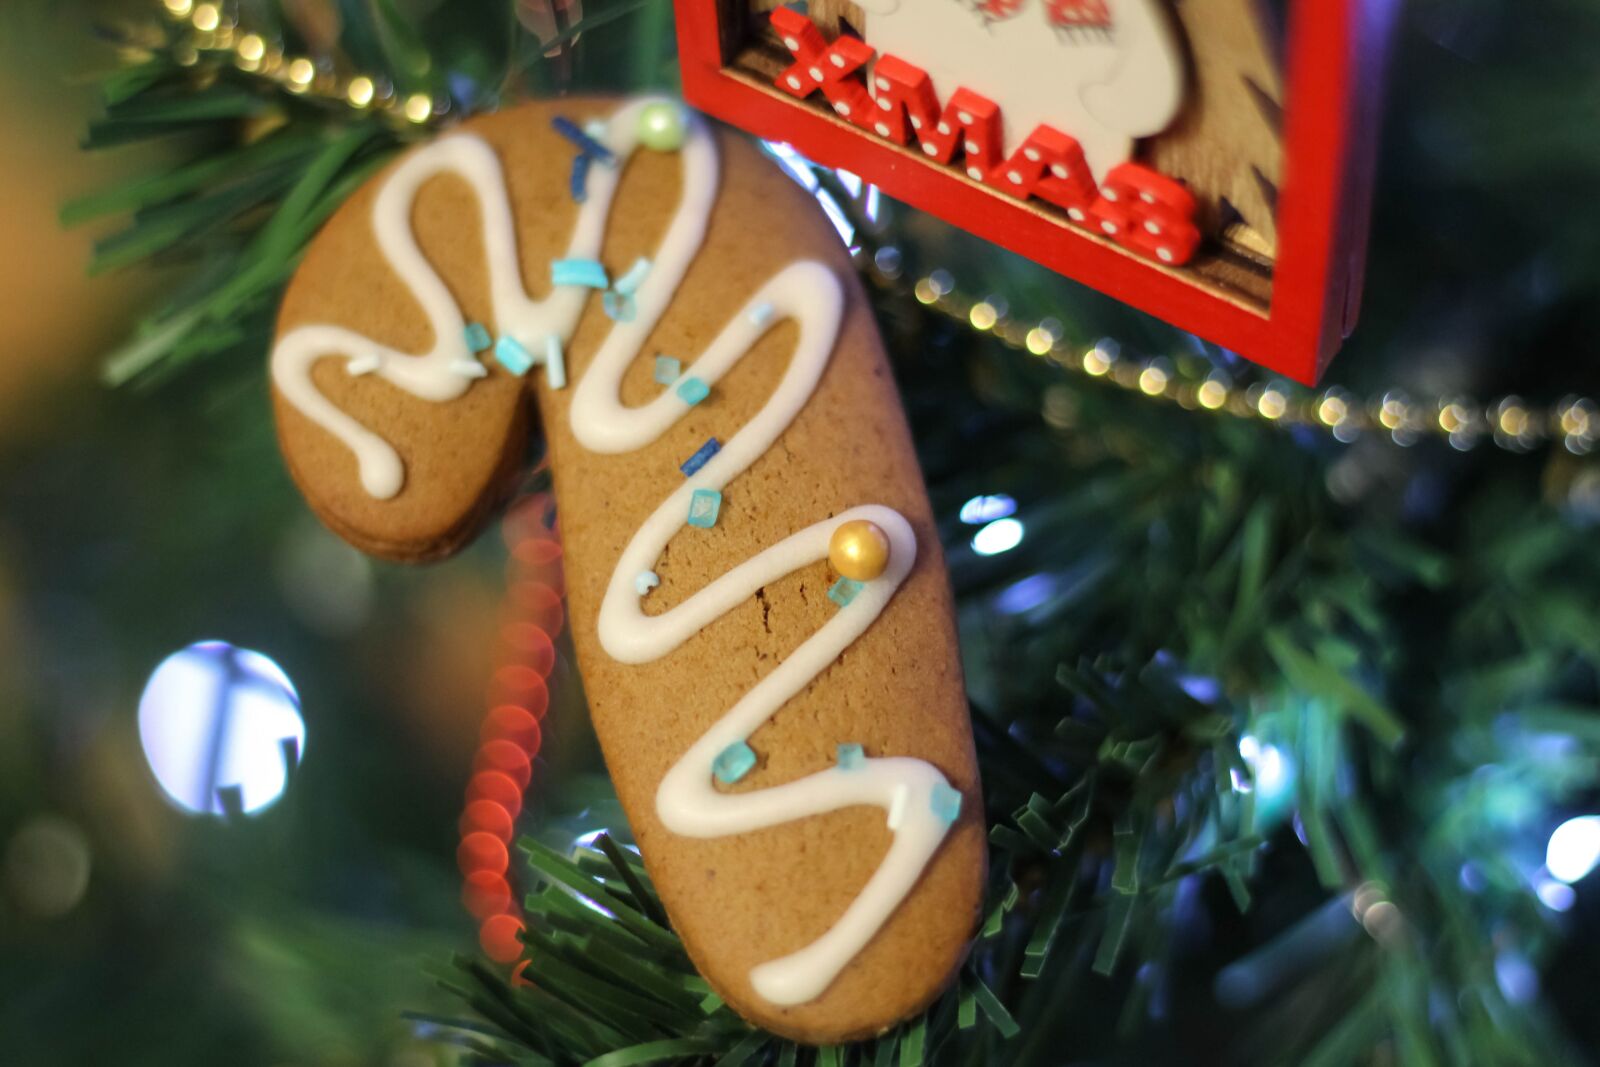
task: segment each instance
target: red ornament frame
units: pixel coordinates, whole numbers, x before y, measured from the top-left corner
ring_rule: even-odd
[[[1293,0],[1288,15],[1285,70],[1284,175],[1276,207],[1278,241],[1267,307],[1257,307],[1183,270],[1144,259],[1102,238],[1042,216],[1035,208],[872,134],[724,63],[720,0],[675,0],[683,92],[693,107],[768,140],[785,142],[820,163],[850,170],[892,196],[1302,383],[1314,384],[1358,318],[1384,61],[1398,0]]]

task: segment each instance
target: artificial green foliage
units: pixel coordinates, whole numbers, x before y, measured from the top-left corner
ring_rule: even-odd
[[[603,47],[572,51],[573,41],[600,27],[631,19],[644,30],[633,40],[611,36],[646,85],[660,81],[667,0],[618,0],[590,5],[587,14],[544,41],[524,30],[504,0],[456,0],[414,24],[394,1],[339,5],[342,27],[339,54],[319,58],[392,85],[397,94],[426,93],[438,101],[438,121],[418,126],[391,112],[359,110],[314,94],[296,94],[276,81],[240,68],[228,50],[199,46],[193,33],[150,16],[131,28],[108,29],[130,61],[101,80],[104,115],[89,124],[82,146],[91,151],[151,140],[180,139],[182,147],[166,170],[70,202],[61,209],[62,223],[73,226],[108,216],[128,216],[127,226],[97,241],[89,270],[96,273],[140,265],[169,266],[178,278],[168,299],[142,320],[128,343],[105,358],[104,379],[109,385],[158,381],[197,359],[259,353],[266,343],[280,294],[313,233],[347,197],[407,143],[431,133],[445,118],[487,110],[509,95],[587,88],[616,92],[633,87],[627,79],[595,77],[611,57]],[[294,55],[307,45],[275,2],[237,4],[241,24]]]
[[[436,1027],[482,1064],[550,1065],[582,1062],[590,1067],[627,1067],[655,1063],[706,1062],[722,1067],[797,1062],[838,1067],[886,1064],[915,1067],[958,1045],[993,1053],[995,1042],[1018,1032],[1009,1014],[971,966],[928,1014],[863,1045],[818,1049],[803,1048],[752,1028],[724,1005],[694,967],[667,919],[641,861],[634,852],[603,834],[565,854],[529,837],[518,845],[540,887],[526,898],[528,962],[516,984],[477,959],[459,958],[440,983],[476,1012],[481,1021],[417,1015],[418,1021]]]

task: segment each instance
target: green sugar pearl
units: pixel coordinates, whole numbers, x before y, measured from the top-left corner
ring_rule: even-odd
[[[678,150],[684,143],[686,121],[682,108],[674,104],[663,102],[657,102],[645,106],[639,114],[637,134],[640,143],[653,150],[666,152]]]

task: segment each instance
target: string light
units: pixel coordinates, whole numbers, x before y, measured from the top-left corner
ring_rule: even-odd
[[[214,31],[218,28],[220,21],[220,11],[215,3],[202,3],[195,7],[190,15],[190,21],[196,29],[206,33]]]
[[[292,60],[288,65],[288,78],[291,90],[302,91],[310,86],[315,74],[315,68],[312,62],[304,57],[299,57]]]
[[[1288,402],[1284,393],[1276,387],[1270,387],[1262,391],[1255,407],[1263,418],[1273,421],[1281,419],[1287,410]]]
[[[433,101],[427,94],[419,93],[414,93],[407,98],[404,104],[404,114],[409,121],[415,124],[426,123],[433,113]]]
[[[235,50],[241,67],[247,70],[255,70],[264,56],[266,51],[264,39],[256,34],[251,33],[241,37],[236,46]]]
[[[1137,360],[1121,354],[1114,342],[1102,339],[1079,354],[1061,342],[1060,325],[1054,318],[1025,323],[990,313],[1004,302],[993,296],[975,301],[958,293],[947,270],[900,282],[921,303],[950,320],[993,337],[1013,349],[1046,358],[1063,369],[1111,382],[1137,395],[1236,416],[1319,430],[1346,444],[1365,433],[1386,432],[1396,444],[1411,445],[1424,436],[1440,437],[1463,452],[1488,441],[1507,451],[1525,452],[1546,443],[1582,456],[1600,446],[1600,405],[1590,398],[1571,396],[1543,411],[1512,395],[1481,405],[1460,397],[1431,402],[1414,400],[1396,388],[1369,402],[1336,388],[1318,392],[1279,381],[1254,387],[1248,395],[1237,394],[1224,372],[1214,370],[1203,379],[1159,356]],[[898,281],[878,270],[877,277],[891,287]]]
[[[351,80],[347,88],[346,95],[351,105],[360,108],[365,108],[373,101],[375,87],[373,81],[369,77],[361,76]]]
[[[1170,378],[1166,369],[1160,365],[1153,363],[1143,369],[1138,378],[1139,389],[1146,395],[1154,397],[1163,395],[1166,391]]]
[[[445,108],[427,93],[395,94],[382,80],[363,73],[330,71],[308,55],[283,55],[269,38],[255,32],[236,33],[233,21],[224,14],[224,5],[214,2],[196,3],[192,0],[161,0],[161,7],[178,26],[191,32],[172,43],[172,56],[182,66],[194,66],[204,57],[214,57],[300,96],[379,115],[405,127],[430,126],[440,121]]]
[[[1109,370],[1115,356],[1109,353],[1101,345],[1097,345],[1084,354],[1082,364],[1083,370],[1089,375],[1097,377],[1105,375]]]

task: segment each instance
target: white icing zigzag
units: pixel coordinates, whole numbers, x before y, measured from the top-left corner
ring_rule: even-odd
[[[801,950],[755,967],[749,976],[758,994],[777,1005],[801,1004],[819,996],[877,932],[907,895],[947,833],[948,822],[934,810],[933,795],[949,783],[931,763],[906,757],[871,758],[852,770],[835,767],[781,785],[739,793],[721,793],[713,783],[713,763],[724,748],[747,739],[826,668],[875,621],[915,562],[916,538],[908,522],[891,508],[867,504],[803,529],[740,564],[665,613],[645,615],[634,577],[653,567],[669,540],[684,526],[694,489],[723,489],[773,445],[812,396],[837,338],[844,306],[840,281],[821,263],[804,260],[786,265],[734,316],[686,372],[713,386],[778,320],[793,318],[800,337],[786,372],[764,407],[699,471],[668,495],[634,535],[613,572],[600,611],[597,634],[606,653],[625,663],[643,663],[665,656],[763,587],[828,555],[830,534],[841,522],[867,518],[887,532],[892,546],[888,568],[728,710],[670,769],[657,790],[657,813],[669,831],[708,839],[742,833],[863,804],[885,809],[894,835],[889,851],[863,890],[828,931]],[[579,288],[557,288],[541,302],[530,299],[522,287],[509,206],[498,159],[485,141],[458,133],[417,151],[386,181],[374,208],[379,246],[422,305],[436,336],[433,350],[418,357],[396,352],[332,325],[301,327],[282,338],[273,354],[273,379],[288,400],[354,450],[369,494],[387,498],[398,492],[404,476],[394,448],[332,406],[309,380],[312,362],[328,354],[378,364],[377,374],[422,398],[448,401],[471,384],[452,364],[468,358],[460,312],[418,248],[408,222],[412,200],[426,179],[449,170],[469,180],[481,203],[496,331],[530,345],[553,333],[565,344],[590,293]],[[713,135],[697,117],[690,117],[683,152],[683,197],[636,299],[635,320],[614,325],[576,389],[571,408],[571,429],[582,446],[600,453],[628,453],[654,442],[689,409],[673,389],[634,409],[620,404],[620,381],[671,300],[701,245],[717,190],[718,164]],[[596,258],[622,164],[636,148],[637,114],[652,101],[639,99],[619,108],[602,139],[620,165],[590,171],[587,202],[581,207],[567,257]],[[766,304],[775,314],[752,314]]]

